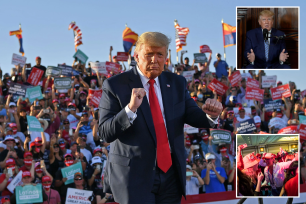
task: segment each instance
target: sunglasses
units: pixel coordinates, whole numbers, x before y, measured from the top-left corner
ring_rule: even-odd
[[[82,180],[84,178],[76,178],[73,180]]]

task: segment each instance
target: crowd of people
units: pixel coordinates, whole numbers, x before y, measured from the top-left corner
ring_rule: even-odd
[[[93,191],[93,195],[89,199],[94,203],[114,202],[112,194],[103,193],[104,166],[107,160],[110,144],[102,140],[99,136],[98,130],[99,110],[91,103],[90,90],[98,90],[102,88],[103,81],[116,74],[111,72],[106,76],[86,65],[76,58],[72,65],[74,71],[71,88],[66,90],[57,90],[54,85],[54,77],[46,74],[47,68],[41,64],[43,60],[37,56],[35,66],[31,67],[45,71],[38,85],[43,93],[43,99],[36,99],[32,104],[28,99],[10,94],[10,87],[14,83],[30,87],[32,85],[27,82],[30,71],[24,66],[22,67],[18,65],[12,69],[11,74],[0,72],[0,162],[1,174],[0,179],[1,203],[16,203],[15,191],[11,192],[7,187],[22,169],[22,186],[42,184],[43,190],[43,203],[65,203],[68,188]],[[238,86],[231,86],[228,77],[236,71],[231,69],[218,52],[216,61],[211,65],[212,57],[211,52],[207,62],[203,64],[194,63],[190,66],[188,57],[183,60],[183,53],[181,57],[181,63],[174,65],[171,61],[171,50],[169,50],[168,59],[163,71],[172,72],[182,76],[184,71],[195,71],[192,80],[188,82],[188,91],[197,104],[201,107],[208,98],[215,98],[222,102],[224,110],[219,118],[218,128],[230,131],[232,136],[231,144],[225,143],[213,144],[209,129],[200,129],[198,133],[190,134],[185,133],[186,179],[186,195],[230,191],[236,190],[236,170],[239,178],[251,179],[256,188],[252,190],[241,184],[244,188],[238,190],[241,195],[256,194],[258,185],[272,186],[272,195],[290,195],[291,192],[286,189],[286,184],[290,185],[293,175],[301,174],[301,184],[306,182],[306,173],[304,156],[306,156],[306,141],[302,141],[299,148],[300,158],[295,157],[295,161],[300,159],[301,167],[298,173],[296,161],[276,163],[277,167],[273,166],[272,154],[268,153],[260,156],[264,159],[269,170],[262,170],[262,174],[255,175],[259,161],[251,162],[250,155],[241,158],[241,146],[236,156],[235,137],[238,132],[234,124],[254,117],[256,123],[256,133],[262,132],[271,133],[277,133],[277,128],[269,125],[269,119],[279,117],[289,125],[299,125],[298,116],[306,114],[306,99],[301,96],[294,83],[290,81],[291,98],[284,98],[281,108],[270,112],[266,111],[263,104],[254,100],[245,100],[246,78],[242,78]],[[75,172],[73,176],[73,182],[66,185],[67,177],[64,177],[61,170],[77,163],[81,164],[82,172]],[[215,78],[230,88],[224,95],[220,95],[206,87]],[[35,116],[41,125],[42,132],[30,131],[27,116]],[[111,56],[112,46],[110,50],[109,61],[120,63],[120,73],[136,65],[131,55],[129,61],[130,66],[126,68],[123,62],[118,62],[115,56]],[[282,168],[287,170],[285,180],[279,181],[274,172],[275,168]],[[261,76],[265,75],[264,71],[255,72],[249,71],[245,76],[261,81]],[[265,88],[264,98],[268,100],[271,96],[269,88]],[[245,108],[252,108],[251,115],[246,115]],[[233,112],[233,107],[238,107],[239,111],[238,116]],[[238,161],[238,168],[236,169],[236,157]],[[291,158],[289,153],[285,159]],[[283,83],[278,81],[277,86]],[[270,176],[274,181],[269,181]],[[265,181],[263,185],[260,181]]]

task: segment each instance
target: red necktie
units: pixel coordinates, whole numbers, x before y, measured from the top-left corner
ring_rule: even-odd
[[[157,97],[155,93],[154,86],[155,81],[154,79],[150,79],[148,83],[150,84],[149,92],[149,96],[150,106],[152,116],[156,135],[157,145],[157,164],[160,169],[164,172],[166,173],[171,166],[172,164],[171,156],[170,151],[167,134],[165,125],[161,111]]]

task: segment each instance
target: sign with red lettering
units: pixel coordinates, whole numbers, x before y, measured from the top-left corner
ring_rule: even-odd
[[[253,88],[248,87],[247,86],[246,91],[245,99],[249,100],[253,100],[254,99],[258,101],[262,101],[263,99],[264,91],[263,89]]]
[[[98,90],[100,91],[96,91],[92,97],[91,99],[91,103],[97,108],[98,108],[100,101],[100,100],[102,96],[102,90]]]
[[[43,76],[44,71],[43,71],[39,69],[34,67],[31,72],[27,81],[29,83],[35,86],[37,86],[40,81],[42,76]]]
[[[283,96],[286,98],[291,97],[291,93],[290,91],[289,84],[287,84],[273,88],[271,88],[272,100],[282,99],[282,95]]]
[[[212,52],[208,45],[201,45],[200,48],[200,52],[203,53],[211,53]]]
[[[66,202],[64,203],[69,204],[91,204],[91,201],[89,201],[89,197],[91,197],[93,193],[93,191],[83,190],[78,189],[74,188],[69,188],[67,189]]]
[[[88,97],[91,98],[93,97],[96,92],[98,92],[102,94],[102,89],[97,89],[97,90],[89,88],[88,93]]]
[[[241,82],[242,79],[240,71],[238,71],[240,70],[236,71],[228,77],[231,84],[231,86],[238,86],[238,82]]]
[[[112,72],[116,74],[120,72],[119,68],[120,70],[120,64],[112,62],[107,62],[105,63],[106,65],[106,69],[108,72],[108,73]]]
[[[300,134],[300,138],[306,140],[306,124],[300,124],[299,133]]]
[[[257,80],[250,78],[248,78],[247,81],[247,87],[254,88],[259,88],[259,82]]]
[[[290,126],[288,126],[279,130],[278,133],[279,134],[296,134],[298,132],[297,127],[298,126],[292,125]]]
[[[116,60],[119,61],[128,61],[128,53],[126,52],[117,52]]]
[[[208,86],[209,89],[213,91],[214,90],[216,91],[218,95],[222,95],[225,94],[228,89],[228,87],[222,83],[218,81],[218,80],[214,78]]]

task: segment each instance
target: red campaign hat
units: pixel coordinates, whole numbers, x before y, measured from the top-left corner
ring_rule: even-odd
[[[40,58],[42,57],[38,56],[34,59],[38,60],[36,59],[42,59]]]
[[[281,80],[280,82],[279,80],[277,83],[278,86],[278,84],[282,84]]]
[[[117,56],[116,55],[111,58],[115,59]]]
[[[87,95],[87,93],[83,91],[82,92],[81,90],[80,95],[83,94]]]
[[[51,183],[51,178],[48,176],[43,176],[42,178],[42,182],[50,181]]]
[[[64,97],[65,97],[67,96],[63,93],[59,95],[59,98]]]
[[[31,177],[31,172],[29,171],[24,171],[22,174],[22,178],[27,177]]]
[[[42,142],[42,138],[40,137],[36,137],[34,141],[37,142]]]
[[[95,154],[97,152],[101,152],[102,154],[102,149],[100,148],[96,148],[95,150],[94,148],[93,154]]]
[[[52,103],[59,103],[58,99],[54,99],[53,98]]]
[[[257,153],[256,156],[256,157],[260,157],[261,159],[261,154]]]
[[[243,108],[242,106],[238,108],[239,112],[241,110],[244,110],[244,106]]]
[[[32,153],[28,151],[29,152],[25,152],[24,154],[24,158],[28,156],[34,157],[33,156],[33,154]]]
[[[5,203],[6,202],[10,202],[10,199],[6,197],[3,197],[0,202],[1,202],[1,204]]]
[[[10,158],[6,160],[6,164],[7,168],[9,166],[15,166],[16,164],[14,159]]]
[[[76,105],[73,103],[69,103],[68,106],[74,106],[76,109]]]
[[[40,143],[35,141],[34,144],[35,142],[35,146],[42,146],[42,144]]]
[[[71,99],[67,97],[66,97],[64,101],[67,102],[71,102]]]
[[[65,158],[68,156],[72,157],[73,158],[72,154],[68,153],[64,155],[64,159]]]
[[[30,148],[34,147],[35,146],[35,142],[33,142],[30,144]]]
[[[222,147],[220,150],[220,152],[226,152],[227,148],[226,147]]]
[[[9,127],[13,128],[11,127],[17,127],[16,123],[11,123],[10,122]]]

